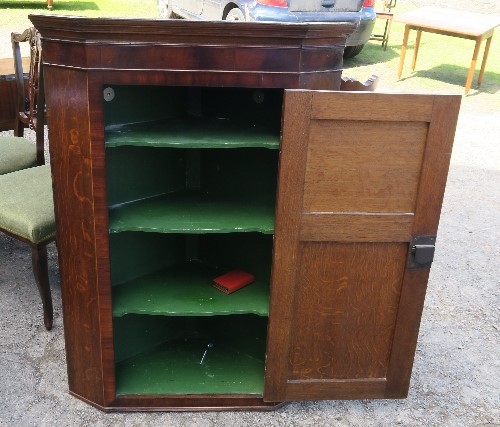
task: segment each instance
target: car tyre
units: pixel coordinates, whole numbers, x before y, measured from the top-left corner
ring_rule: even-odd
[[[158,9],[160,18],[164,19],[168,19],[172,18],[173,14],[173,10],[171,1],[169,0],[158,0]]]
[[[352,58],[359,54],[362,50],[364,46],[364,44],[360,45],[352,46],[347,46],[345,47],[343,57],[346,58]]]
[[[225,18],[225,20],[240,21],[244,21],[245,19],[245,17],[243,13],[239,8],[235,7],[229,11]]]

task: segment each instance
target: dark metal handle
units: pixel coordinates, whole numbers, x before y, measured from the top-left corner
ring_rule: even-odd
[[[435,245],[416,245],[412,247],[412,252],[414,255],[414,259],[417,264],[422,265],[431,263],[433,261],[435,250]]]
[[[407,263],[408,268],[417,269],[426,268],[430,268],[433,261],[435,250],[436,236],[414,236],[411,241],[409,246],[408,265]]]

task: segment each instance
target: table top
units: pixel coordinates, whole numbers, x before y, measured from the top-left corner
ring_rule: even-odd
[[[15,71],[14,70],[14,61],[13,57],[8,57],[10,58],[0,58],[0,76],[10,75],[14,76]],[[22,57],[23,71],[24,73],[28,73],[30,68],[30,58],[28,57]]]
[[[496,15],[488,15],[472,12],[460,10],[434,7],[426,7],[395,16],[395,21],[424,27],[430,29],[441,30],[473,36],[480,36],[490,30],[500,25],[500,16]]]

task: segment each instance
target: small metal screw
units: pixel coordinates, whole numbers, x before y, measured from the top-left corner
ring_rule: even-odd
[[[114,89],[110,87],[106,87],[103,91],[103,95],[105,100],[108,101],[108,102],[113,100],[115,96],[115,93]]]
[[[209,349],[214,347],[214,345],[213,343],[209,343],[208,342],[207,347],[204,352],[200,361],[199,364],[203,364],[203,362]]]

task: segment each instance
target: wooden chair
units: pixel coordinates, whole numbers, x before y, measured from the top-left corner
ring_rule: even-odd
[[[43,85],[43,80],[39,76],[41,69],[40,62],[41,50],[40,39],[38,31],[33,27],[26,29],[22,34],[14,32],[11,34],[11,38],[14,60],[14,67],[17,90],[18,104],[18,110],[14,132],[15,136],[23,137],[25,127],[29,127],[36,131],[37,163],[39,165],[44,164],[44,127],[43,122],[39,127],[37,121],[37,106],[41,105],[40,115],[44,118],[45,101]],[[20,45],[23,42],[28,42],[30,50],[30,66],[28,84],[28,91],[24,88],[25,81]],[[24,96],[27,91],[28,97]]]
[[[35,166],[30,164],[20,165],[14,161],[9,166],[7,158],[2,156],[1,168],[4,172],[0,175],[0,231],[14,238],[29,244],[32,251],[32,265],[35,278],[42,301],[45,328],[51,330],[53,322],[53,310],[49,279],[48,280],[47,244],[55,240],[56,229],[53,202],[51,172],[50,166],[44,164],[44,148],[43,130],[45,122],[42,71],[39,48],[30,53],[36,57],[32,62],[32,68],[30,72],[30,88],[34,93],[29,96],[31,104],[29,109],[22,108],[19,114],[20,124],[25,117],[29,124],[36,132],[36,147],[28,141],[35,148],[34,152]],[[17,144],[22,145],[24,139],[20,137],[0,137],[0,150],[6,147],[12,147]],[[17,37],[14,33],[12,37],[15,56],[19,47]],[[31,37],[37,37],[36,32],[31,29],[23,32],[22,39],[27,34]],[[17,64],[16,69],[16,78],[22,81],[23,73]],[[24,126],[19,125],[17,131],[22,133]],[[25,94],[23,89],[20,93]]]
[[[384,4],[384,8],[380,11],[376,11],[377,19],[385,20],[384,30],[383,34],[373,34],[371,37],[372,40],[377,40],[382,41],[382,46],[386,51],[390,33],[391,27],[394,15],[392,9],[396,6],[397,0],[383,0]]]
[[[15,137],[2,137],[0,141],[0,175],[39,165],[44,164],[44,131],[43,126],[37,127],[36,118],[36,105],[39,94],[38,82],[39,64],[39,38],[35,28],[29,28],[21,34],[12,32],[11,37],[13,50],[15,78],[15,92],[17,96],[17,110],[13,124],[9,125],[9,129],[14,129]],[[29,87],[25,88],[23,65],[20,50],[20,42],[28,42],[30,46],[30,58]],[[28,126],[36,130],[36,145],[22,137],[24,133],[24,128]],[[6,98],[12,93],[3,93]],[[40,100],[44,104],[44,99]]]
[[[12,136],[0,137],[0,175],[35,166],[37,165],[37,154],[36,145],[24,138]]]

